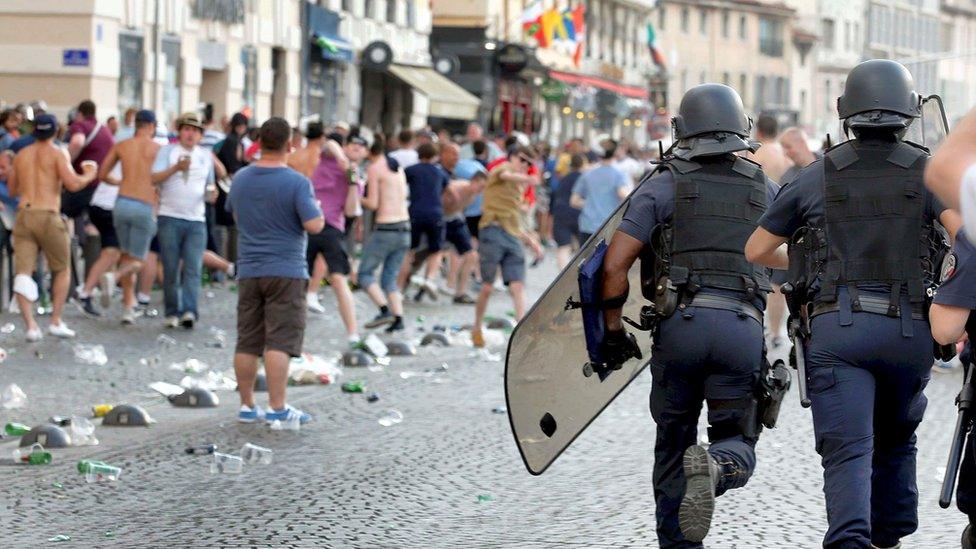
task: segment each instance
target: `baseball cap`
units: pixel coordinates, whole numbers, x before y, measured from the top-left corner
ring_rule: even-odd
[[[138,111],[135,116],[135,123],[140,124],[156,124],[156,118],[154,113],[152,110],[144,109]]]
[[[369,145],[366,139],[359,135],[355,135],[348,138],[348,144],[353,144],[360,145],[369,149]]]
[[[184,126],[190,126],[198,129],[203,130],[203,125],[198,114],[194,112],[186,112],[179,117],[176,125],[178,130]]]
[[[46,139],[56,135],[58,128],[58,122],[56,118],[53,114],[43,114],[35,117],[35,124],[33,134],[37,139]]]
[[[334,126],[334,130],[350,131],[350,126],[347,122],[343,121],[338,121]]]

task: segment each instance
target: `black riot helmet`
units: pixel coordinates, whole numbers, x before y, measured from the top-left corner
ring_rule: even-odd
[[[672,118],[672,127],[677,145],[675,155],[688,160],[696,156],[716,155],[745,150],[753,150],[756,146],[745,141],[752,129],[752,121],[746,114],[741,98],[733,88],[719,84],[702,84],[689,89],[681,100],[678,115]]]
[[[884,59],[875,59],[862,62],[851,70],[846,80],[844,93],[837,101],[839,118],[845,121],[845,125],[852,128],[865,127],[905,127],[915,118],[921,116],[921,105],[919,96],[915,90],[914,80],[907,68],[895,61]]]

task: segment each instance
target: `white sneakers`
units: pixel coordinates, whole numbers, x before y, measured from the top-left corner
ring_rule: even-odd
[[[77,335],[74,331],[67,327],[63,321],[59,324],[50,323],[48,330],[50,334],[56,337],[63,338],[73,338]]]
[[[72,330],[62,321],[60,324],[50,324],[48,330],[51,335],[60,338],[74,338],[77,334]],[[26,330],[25,337],[28,342],[39,342],[43,337],[43,332],[38,328]]]
[[[121,318],[121,323],[123,324],[130,325],[134,324],[136,320],[136,316],[134,308],[124,308]]]
[[[164,326],[167,328],[175,328],[179,327],[180,323],[179,317],[175,316],[167,316],[164,321]]]
[[[325,308],[320,304],[317,293],[307,293],[306,298],[307,307],[309,311],[321,314],[325,313]]]

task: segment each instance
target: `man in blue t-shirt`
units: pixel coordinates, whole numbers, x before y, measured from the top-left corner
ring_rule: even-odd
[[[405,169],[405,173],[410,195],[409,212],[411,224],[411,253],[408,261],[412,262],[414,253],[421,247],[422,242],[426,238],[426,248],[429,253],[424,280],[421,290],[426,292],[431,299],[436,299],[437,289],[433,281],[439,271],[443,255],[442,250],[445,237],[445,223],[443,219],[443,210],[442,195],[448,187],[449,179],[447,172],[437,164],[437,150],[434,145],[427,143],[417,148],[419,162]]]
[[[613,165],[617,146],[615,141],[609,139],[603,142],[603,153],[600,166],[583,174],[574,185],[570,202],[571,206],[581,210],[578,221],[581,243],[586,241],[593,233],[597,232],[604,222],[617,208],[632,190],[626,175]]]
[[[324,217],[314,199],[310,180],[285,165],[292,129],[285,120],[275,117],[265,122],[260,129],[261,158],[235,174],[226,205],[226,210],[234,215],[238,232],[238,335],[234,363],[241,402],[238,421],[250,424],[258,420],[307,423],[311,416],[286,404],[285,397],[289,360],[301,354],[305,325],[305,295],[308,276],[305,256],[308,233],[317,234],[324,228]],[[269,408],[266,413],[254,403],[253,387],[261,354],[264,358],[269,397]]]

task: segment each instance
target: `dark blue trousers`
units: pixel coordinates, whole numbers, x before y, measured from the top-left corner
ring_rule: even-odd
[[[653,478],[656,504],[657,532],[661,548],[700,548],[703,544],[686,541],[679,530],[678,510],[686,485],[682,467],[682,457],[686,448],[697,443],[697,426],[703,400],[709,403],[708,419],[711,429],[734,430],[745,412],[741,409],[723,406],[752,394],[760,372],[763,348],[763,327],[756,320],[728,311],[691,307],[663,321],[652,349],[651,369],[653,378],[649,409],[657,425]],[[736,473],[721,476],[717,493],[744,486],[756,466],[755,441],[737,435],[711,441],[709,452],[719,463],[733,466],[725,468]]]
[[[965,443],[963,458],[959,471],[958,482],[956,490],[956,500],[958,509],[970,517],[970,522],[976,524],[976,437],[971,431]],[[972,351],[971,344],[967,342],[960,356],[962,363],[968,367],[972,367]]]
[[[927,321],[894,318],[879,314],[863,312],[847,313],[849,322],[841,323],[842,313],[834,312],[815,316],[811,323],[812,336],[806,353],[809,396],[811,400],[817,452],[822,456],[828,527],[823,546],[827,548],[851,548],[892,547],[917,528],[916,442],[915,431],[922,419],[927,402],[923,390],[928,381],[933,360],[933,345]]]

